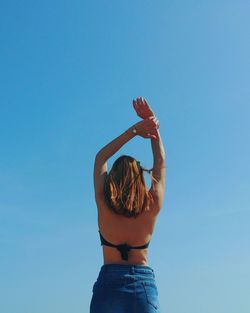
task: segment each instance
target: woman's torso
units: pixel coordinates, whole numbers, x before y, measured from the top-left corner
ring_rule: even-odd
[[[126,243],[126,244],[134,247],[137,246],[141,246],[149,242],[155,226],[157,215],[152,211],[144,212],[135,218],[129,218],[114,213],[104,204],[98,204],[98,220],[99,230],[105,239],[115,245]],[[103,250],[104,264],[129,264],[148,265],[148,249],[131,249],[129,252],[128,261],[123,260],[119,251],[115,248],[103,245]]]

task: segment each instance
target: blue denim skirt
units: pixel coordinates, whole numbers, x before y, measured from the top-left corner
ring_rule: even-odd
[[[142,265],[105,264],[101,268],[97,280],[94,284],[93,289],[93,293],[90,305],[90,313],[160,313],[157,287],[156,284],[154,271],[151,267]]]

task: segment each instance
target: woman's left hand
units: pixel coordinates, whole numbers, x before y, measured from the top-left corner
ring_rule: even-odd
[[[142,118],[142,119],[146,119],[150,117],[155,117],[155,115],[152,109],[148,103],[145,98],[139,97],[135,100],[133,100],[133,106],[138,116]]]

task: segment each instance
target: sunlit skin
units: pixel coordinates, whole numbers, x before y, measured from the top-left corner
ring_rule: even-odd
[[[95,196],[98,212],[98,224],[101,232],[106,239],[114,244],[126,243],[132,246],[141,246],[148,242],[151,238],[157,218],[159,212],[162,205],[163,197],[165,186],[165,154],[159,131],[159,123],[148,103],[144,98],[140,97],[133,101],[133,106],[137,114],[142,120],[132,126],[126,131],[101,149],[97,154],[95,161],[94,174]],[[146,211],[140,214],[135,218],[130,218],[114,213],[107,206],[104,199],[103,189],[105,177],[108,171],[107,166],[107,160],[123,146],[127,142],[136,136],[138,135],[145,139],[150,139],[154,158],[153,171],[152,175],[157,179],[153,181],[149,190],[152,195],[153,200],[149,211]],[[135,264],[148,265],[148,249],[136,250],[129,251],[129,261],[122,260],[118,250],[107,246],[102,246],[103,250],[104,264],[114,263],[121,264]],[[135,135],[132,131],[135,127],[137,132]]]
[[[146,119],[152,116],[156,116],[155,115],[153,111],[149,105],[146,99],[141,97],[140,97],[135,100],[133,100],[133,106],[138,116],[142,118],[142,119]]]

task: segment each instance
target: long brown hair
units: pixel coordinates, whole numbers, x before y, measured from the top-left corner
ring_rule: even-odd
[[[143,172],[144,168],[140,166],[140,163],[130,156],[122,155],[115,161],[110,171],[106,177],[104,187],[104,191],[105,201],[107,205],[111,210],[117,214],[123,215],[129,217],[135,217],[144,211],[148,211],[150,208],[150,204],[152,200],[152,196],[147,190],[144,178]]]

